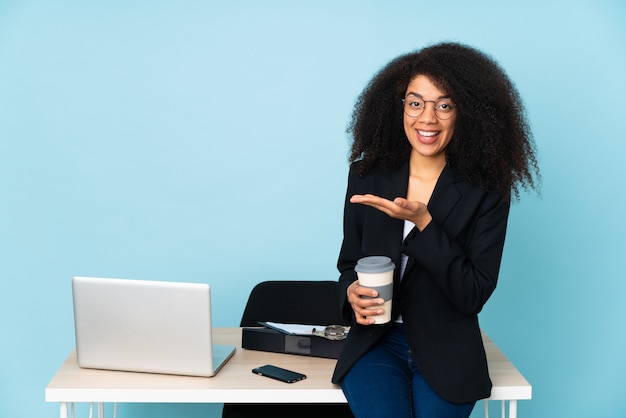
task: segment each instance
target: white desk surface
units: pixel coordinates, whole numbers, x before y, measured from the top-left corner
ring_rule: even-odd
[[[336,360],[241,349],[241,328],[216,328],[214,332],[214,343],[235,345],[237,349],[234,355],[215,377],[207,378],[86,369],[77,367],[75,352],[72,352],[45,389],[45,401],[50,402],[70,403],[77,402],[201,403],[342,403],[346,401],[340,387],[330,382]],[[493,387],[490,400],[523,400],[532,398],[532,387],[488,337],[483,335]],[[272,364],[306,374],[308,378],[290,385],[251,373],[251,369],[264,364]]]

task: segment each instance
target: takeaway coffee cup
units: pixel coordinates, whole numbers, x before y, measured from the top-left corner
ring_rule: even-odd
[[[376,324],[383,324],[389,322],[391,318],[393,287],[393,278],[395,266],[389,257],[383,256],[370,256],[359,259],[355,267],[360,285],[366,287],[374,289],[378,291],[378,297],[384,299],[385,303],[382,307],[384,314],[371,316],[375,321]],[[380,305],[369,309],[381,309]],[[370,298],[368,295],[363,298]]]

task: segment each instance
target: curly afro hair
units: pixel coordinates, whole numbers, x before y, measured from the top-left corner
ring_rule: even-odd
[[[521,99],[515,87],[501,68],[493,59],[476,49],[457,43],[440,43],[398,57],[381,69],[368,84],[357,100],[347,130],[352,136],[350,162],[360,175],[366,175],[373,167],[397,168],[408,160],[411,148],[403,128],[403,100],[408,83],[417,75],[425,75],[439,88],[452,98],[457,107],[454,135],[446,150],[447,163],[473,183],[487,190],[496,192],[506,199],[519,198],[520,189],[538,189],[539,171],[534,142]]]

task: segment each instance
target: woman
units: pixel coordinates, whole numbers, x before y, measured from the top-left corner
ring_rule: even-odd
[[[357,101],[349,129],[353,136],[351,163],[344,214],[344,238],[338,262],[340,301],[344,313],[353,325],[335,370],[333,382],[340,383],[355,417],[422,417],[435,418],[469,417],[476,400],[490,396],[491,384],[477,316],[496,287],[511,198],[518,198],[520,189],[534,189],[539,174],[532,137],[518,93],[501,68],[489,57],[473,48],[454,43],[442,43],[396,58],[375,75]],[[383,302],[375,290],[360,286],[354,268],[360,258],[373,255],[389,256],[395,264],[392,321],[383,325],[373,325],[372,308],[380,315]]]

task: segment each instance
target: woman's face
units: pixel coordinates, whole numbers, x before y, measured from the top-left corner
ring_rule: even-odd
[[[429,77],[422,75],[417,75],[409,83],[405,93],[405,103],[403,119],[405,133],[412,147],[413,151],[424,157],[445,158],[445,150],[452,138],[454,131],[456,116],[454,105],[445,91],[441,91],[436,85],[432,83]],[[423,112],[417,116],[411,116],[418,113],[423,105]],[[434,112],[437,105],[437,114]]]

